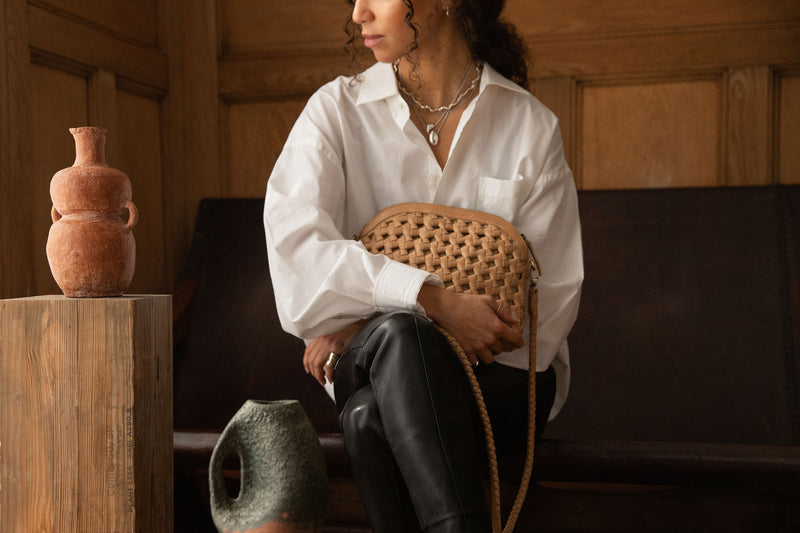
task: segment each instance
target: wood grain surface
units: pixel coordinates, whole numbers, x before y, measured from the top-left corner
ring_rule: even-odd
[[[68,299],[60,295],[0,301],[0,454],[3,466],[0,481],[0,530],[12,532],[50,532],[77,531],[91,533],[154,531],[172,531],[172,410],[171,297],[153,295],[100,299]]]

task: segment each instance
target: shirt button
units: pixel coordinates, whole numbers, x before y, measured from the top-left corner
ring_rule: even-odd
[[[428,175],[428,177],[429,181],[433,182],[436,181],[436,177],[434,173],[433,175],[432,173]]]

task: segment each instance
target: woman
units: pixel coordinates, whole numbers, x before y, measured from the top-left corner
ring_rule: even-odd
[[[308,341],[303,366],[335,397],[346,448],[363,503],[375,531],[491,531],[483,490],[483,443],[480,423],[475,423],[473,402],[455,355],[432,324],[439,323],[456,337],[473,363],[487,402],[499,454],[524,447],[527,429],[527,332],[522,336],[509,327],[519,319],[489,297],[460,295],[444,290],[438,277],[368,252],[351,237],[382,208],[402,201],[420,201],[491,212],[507,219],[532,241],[544,273],[539,282],[537,389],[537,434],[562,406],[569,386],[569,365],[566,338],[576,316],[583,273],[576,191],[564,154],[556,117],[519,85],[528,83],[523,44],[512,28],[498,21],[504,0],[353,0],[350,28],[351,43],[359,34],[378,62],[359,76],[334,80],[312,96],[293,129],[269,179],[265,207],[265,225],[272,277],[280,319],[285,330]]]

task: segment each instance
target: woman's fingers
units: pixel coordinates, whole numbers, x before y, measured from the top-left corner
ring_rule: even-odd
[[[472,355],[476,358],[472,363],[478,360],[487,364],[494,362],[494,356],[500,353],[514,349],[522,344],[522,336],[509,326],[503,318],[513,321],[513,314],[506,310],[500,309],[498,314],[497,303],[490,299],[481,300],[475,312],[479,313],[471,321],[461,322],[469,326],[459,329],[458,333],[452,332],[461,343],[468,355]]]
[[[324,369],[324,374],[328,381],[332,383],[334,378],[334,368],[336,360],[338,354],[331,352],[323,367]]]
[[[495,359],[493,351],[490,349],[486,349],[479,354],[480,361],[485,364],[489,364],[493,363]]]
[[[500,343],[499,350],[494,353],[499,353],[505,351],[510,351],[524,345],[524,337],[511,327],[508,327],[499,338]],[[501,305],[498,301],[495,311],[496,315],[507,325],[513,326],[520,324],[520,320],[508,307]]]
[[[521,334],[511,327],[519,323],[519,318],[506,307],[486,296],[483,302],[495,316],[488,317],[480,335],[473,339],[471,347],[481,361],[488,364],[494,361],[494,356],[500,353],[513,350],[523,345],[524,340]]]
[[[312,375],[320,384],[325,385],[325,379],[333,383],[335,360],[353,336],[366,324],[368,320],[361,320],[343,328],[337,332],[314,339],[308,345],[304,353],[303,364],[306,372]]]
[[[520,320],[507,308],[487,295],[473,295],[452,292],[440,287],[425,284],[420,290],[417,301],[423,306],[428,317],[440,324],[456,338],[473,364],[479,359],[487,363],[494,361],[494,354],[512,350],[524,344],[523,336],[511,327],[519,324]]]
[[[508,307],[501,305],[498,301],[495,313],[505,323],[514,325],[519,324],[520,320]]]
[[[331,365],[329,374],[326,366],[330,353],[330,344],[324,336],[313,340],[307,347],[305,351],[303,362],[306,372],[312,375],[321,385],[325,385],[325,381],[326,375],[331,382],[333,377]]]
[[[324,342],[322,338],[314,339],[306,348],[303,361],[306,372],[311,374],[320,384],[325,385],[325,378],[324,367],[326,356],[324,353]]]

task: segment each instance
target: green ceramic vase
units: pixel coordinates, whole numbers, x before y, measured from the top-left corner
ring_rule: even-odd
[[[326,465],[318,437],[300,404],[296,400],[268,401],[248,400],[228,423],[214,449],[210,463],[209,476],[211,507],[214,523],[220,533],[240,533],[321,532],[327,508],[328,490]],[[222,472],[223,460],[233,454],[239,454],[241,475],[239,495],[234,497],[229,494]]]

